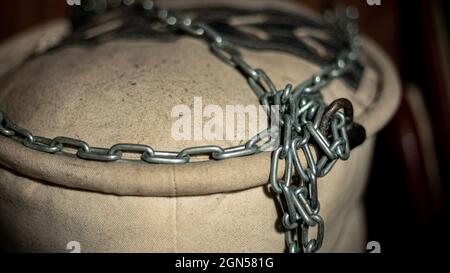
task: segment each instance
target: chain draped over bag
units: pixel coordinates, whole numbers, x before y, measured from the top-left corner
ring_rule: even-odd
[[[31,149],[48,153],[68,153],[67,149],[77,149],[76,154],[80,159],[108,162],[122,160],[125,153],[139,154],[144,162],[158,164],[188,164],[194,156],[207,155],[214,160],[222,160],[251,155],[272,149],[269,183],[283,210],[281,221],[285,231],[285,238],[287,250],[292,253],[301,252],[317,252],[322,245],[324,237],[324,220],[319,214],[320,208],[317,179],[328,174],[339,159],[348,160],[351,148],[364,142],[365,132],[363,127],[353,122],[353,110],[351,102],[345,98],[337,99],[327,106],[320,92],[335,79],[340,77],[354,66],[360,54],[361,40],[355,22],[355,9],[349,8],[339,10],[331,16],[334,24],[344,33],[349,46],[339,54],[333,64],[323,67],[320,72],[296,87],[288,84],[281,90],[277,89],[264,70],[253,67],[245,61],[238,48],[209,26],[186,17],[155,6],[153,1],[124,1],[124,5],[134,5],[147,11],[149,16],[156,17],[167,26],[184,32],[194,37],[202,38],[209,43],[211,51],[225,63],[239,70],[247,79],[249,85],[259,99],[269,117],[270,127],[256,135],[243,145],[226,148],[212,145],[187,148],[179,152],[158,151],[147,145],[137,144],[117,144],[109,148],[92,147],[84,141],[67,137],[58,137],[51,139],[35,135],[11,121],[4,112],[0,110],[0,134],[21,143]],[[310,227],[316,227],[316,236],[310,240],[309,231]],[[279,176],[279,164],[284,161],[284,172]],[[299,153],[303,154],[307,164],[302,163]],[[275,122],[271,117],[279,117]]]

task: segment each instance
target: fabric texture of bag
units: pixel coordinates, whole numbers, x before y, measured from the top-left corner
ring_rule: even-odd
[[[129,162],[104,163],[81,160],[72,155],[48,154],[34,151],[5,137],[0,137],[0,234],[4,250],[40,252],[65,252],[69,241],[79,242],[83,252],[281,252],[285,250],[284,236],[279,219],[279,208],[268,188],[270,153],[266,152],[257,155],[221,161],[196,162],[183,165],[157,165]],[[171,109],[178,104],[192,105],[195,97],[201,97],[204,105],[259,105],[258,100],[242,75],[213,56],[203,41],[184,36],[170,42],[147,39],[115,39],[93,46],[71,45],[25,61],[28,55],[39,48],[44,39],[59,39],[70,30],[66,19],[47,24],[16,37],[0,45],[0,107],[16,122],[36,134],[51,137],[62,135],[82,139],[94,146],[107,147],[117,143],[142,143],[163,150],[179,151],[186,147],[213,144],[226,147],[242,144],[236,141],[224,140],[200,140],[178,141],[171,138]],[[370,168],[376,134],[396,112],[400,96],[400,86],[396,71],[386,54],[369,38],[364,37],[362,62],[364,70],[358,89],[354,90],[341,80],[337,80],[322,91],[326,103],[343,96],[353,103],[356,121],[366,128],[367,140],[352,151],[349,161],[339,161],[327,176],[318,180],[321,212],[326,224],[325,242],[320,252],[357,252],[365,250],[365,219],[362,198]],[[263,68],[278,86],[303,81],[320,70],[318,65],[284,52],[241,48],[246,60],[254,66]],[[304,7],[289,3],[273,3],[262,1],[249,1],[245,4],[227,1],[227,5],[243,6],[247,8],[271,7],[282,10],[310,14]],[[189,4],[181,1],[174,5],[184,6]],[[195,6],[199,1],[185,1]]]

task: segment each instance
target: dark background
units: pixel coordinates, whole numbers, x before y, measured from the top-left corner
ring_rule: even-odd
[[[421,252],[442,249],[444,240],[448,238],[446,231],[448,184],[443,182],[450,181],[450,92],[448,24],[449,20],[449,1],[441,0],[381,0],[381,5],[369,5],[366,0],[346,0],[338,2],[357,6],[360,12],[360,25],[362,32],[371,37],[381,45],[391,57],[398,68],[402,80],[403,96],[399,111],[387,127],[380,132],[377,143],[373,167],[366,198],[369,233],[369,240],[379,241],[383,252]],[[0,0],[0,42],[17,33],[40,23],[69,14],[69,7],[64,0],[42,0],[38,1],[22,0]],[[334,5],[337,1],[321,0],[306,0],[301,2],[319,12]]]

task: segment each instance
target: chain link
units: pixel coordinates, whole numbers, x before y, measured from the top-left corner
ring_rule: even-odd
[[[124,160],[127,154],[139,155],[142,161],[155,164],[184,164],[192,161],[196,156],[207,156],[211,159],[220,160],[253,155],[273,146],[277,137],[281,144],[273,150],[271,162],[269,182],[272,191],[278,195],[283,212],[281,221],[285,229],[286,248],[290,252],[315,252],[320,249],[324,239],[324,221],[319,214],[320,208],[317,179],[328,174],[338,159],[347,160],[351,152],[347,132],[353,125],[353,111],[351,102],[345,99],[339,99],[326,106],[321,95],[320,91],[351,68],[358,58],[361,45],[361,39],[357,31],[357,25],[349,18],[348,14],[336,14],[335,18],[340,18],[338,24],[346,37],[349,47],[339,54],[333,64],[323,67],[320,72],[294,88],[288,83],[284,89],[278,90],[264,70],[253,67],[245,61],[239,49],[206,24],[195,22],[189,18],[173,14],[167,10],[156,6],[152,1],[123,1],[127,5],[139,5],[146,11],[168,26],[182,31],[194,37],[201,38],[208,42],[212,53],[225,63],[236,68],[247,78],[249,85],[260,101],[270,118],[274,111],[278,113],[280,129],[276,126],[264,130],[243,145],[226,148],[213,145],[186,148],[180,152],[158,151],[149,146],[140,144],[116,144],[109,148],[92,147],[87,143],[81,140],[65,137],[48,138],[34,135],[26,129],[12,122],[4,112],[0,111],[0,134],[19,142],[31,149],[47,153],[70,153],[69,150],[76,149],[76,154],[80,159],[108,162]],[[279,179],[279,168],[281,160],[285,162],[282,179]],[[310,238],[309,231],[314,226],[317,230],[314,237]],[[303,154],[307,164],[302,163],[299,154]],[[278,106],[275,111],[271,106]]]

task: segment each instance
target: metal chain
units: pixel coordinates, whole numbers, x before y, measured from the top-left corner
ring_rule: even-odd
[[[259,133],[243,145],[225,148],[214,145],[191,147],[178,152],[158,151],[147,145],[137,144],[116,144],[109,148],[92,147],[84,141],[67,137],[48,138],[34,135],[29,131],[10,120],[4,112],[0,111],[0,134],[21,143],[31,149],[48,153],[72,153],[68,150],[76,149],[76,155],[82,159],[108,162],[124,160],[126,154],[138,154],[143,162],[162,164],[184,164],[190,162],[192,158],[200,155],[207,156],[215,160],[221,160],[251,155],[264,151],[275,144],[278,138],[282,143],[273,150],[269,178],[271,188],[276,194],[283,210],[282,223],[285,229],[285,239],[288,252],[315,252],[320,249],[324,238],[324,221],[319,214],[320,208],[317,179],[328,174],[338,159],[347,160],[351,152],[347,133],[353,125],[353,110],[351,102],[346,99],[337,99],[328,106],[324,102],[320,91],[351,68],[358,59],[361,43],[353,16],[354,10],[350,9],[344,10],[345,15],[334,16],[333,22],[346,36],[350,46],[339,54],[333,64],[322,68],[321,71],[295,88],[290,84],[279,91],[264,70],[253,67],[244,60],[243,56],[237,47],[207,25],[158,7],[151,1],[124,1],[124,5],[139,5],[151,15],[168,26],[183,31],[191,36],[205,39],[209,44],[212,52],[225,63],[236,68],[246,77],[251,88],[257,96],[270,118],[274,110],[279,118],[279,126],[273,126]],[[278,179],[279,163],[284,160],[284,171],[282,179]],[[311,227],[317,227],[316,235],[311,239],[308,232]],[[301,162],[299,152],[306,160],[306,164]]]

